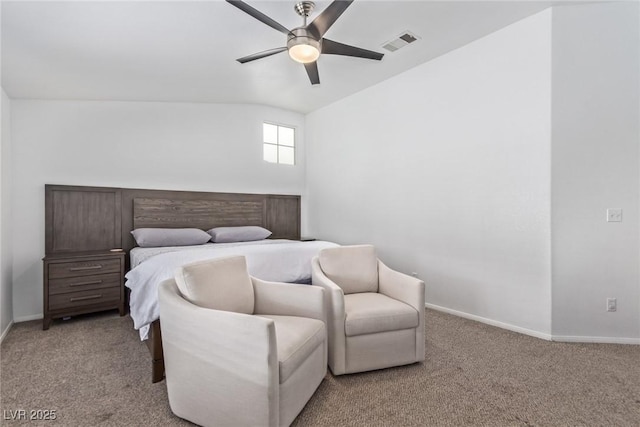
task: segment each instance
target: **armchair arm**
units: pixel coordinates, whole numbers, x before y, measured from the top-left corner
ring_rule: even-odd
[[[424,312],[425,306],[425,286],[424,282],[418,279],[396,271],[391,269],[378,260],[379,282],[379,292],[387,296],[403,302],[411,306],[420,312]]]
[[[424,336],[425,314],[425,286],[424,282],[418,279],[393,270],[388,267],[380,261],[378,261],[379,285],[379,292],[389,297],[403,302],[411,306],[418,311],[419,323],[416,329],[416,361],[424,360],[425,356],[425,340]]]
[[[326,318],[323,293],[322,289],[306,285],[272,282],[264,281],[255,277],[251,277],[254,288],[255,301],[254,312],[256,315],[263,314],[297,316],[317,319],[326,323]]]
[[[209,407],[215,401],[218,409],[216,422],[224,425],[238,422],[238,414],[243,414],[245,420],[241,423],[247,425],[264,424],[265,420],[269,420],[269,425],[277,425],[279,421],[278,404],[278,387],[279,381],[275,327],[273,320],[251,315],[202,308],[190,303],[182,297],[173,279],[161,283],[159,290],[159,297],[163,348],[167,385],[171,407],[174,413],[202,425],[209,425],[211,421],[208,412],[200,409]],[[251,402],[250,409],[245,402]]]
[[[346,372],[346,357],[345,314],[344,294],[343,290],[323,273],[317,256],[312,259],[312,286],[324,289],[326,311],[329,349],[328,358],[331,369],[334,374],[339,375]]]

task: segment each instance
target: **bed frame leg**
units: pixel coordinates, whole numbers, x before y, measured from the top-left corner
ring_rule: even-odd
[[[156,383],[162,381],[164,378],[164,370],[165,372],[162,344],[160,323],[159,320],[155,320],[151,325],[148,338],[146,342],[151,354],[152,368],[152,383]]]
[[[156,383],[162,381],[164,378],[164,363],[163,359],[159,359],[161,360],[152,360],[152,383]]]

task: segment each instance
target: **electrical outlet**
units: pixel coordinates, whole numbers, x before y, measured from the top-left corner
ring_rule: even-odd
[[[607,209],[607,222],[622,222],[622,209],[617,208],[613,208],[611,209]]]
[[[615,298],[607,298],[607,311],[610,312],[616,312],[617,310],[617,299]]]

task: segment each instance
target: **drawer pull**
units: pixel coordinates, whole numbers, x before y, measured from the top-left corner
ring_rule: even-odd
[[[69,287],[73,287],[89,285],[94,285],[101,284],[104,282],[101,280],[97,280],[95,281],[79,282],[77,283],[69,284]]]
[[[97,270],[102,269],[102,265],[93,265],[95,266],[77,267],[67,269],[70,271],[80,271],[93,270]]]
[[[103,296],[100,294],[96,295],[87,296],[79,297],[74,297],[70,298],[70,302],[82,301],[87,300],[100,298]]]

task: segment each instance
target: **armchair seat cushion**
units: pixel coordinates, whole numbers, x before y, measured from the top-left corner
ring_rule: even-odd
[[[277,353],[279,365],[279,384],[284,383],[295,371],[311,354],[318,346],[323,345],[326,338],[326,329],[323,321],[315,319],[291,316],[273,315],[267,315],[259,314],[258,316],[274,320],[277,346]]]
[[[372,293],[366,292],[345,295],[344,300],[346,316],[345,325],[345,332],[346,336],[353,336],[406,329],[416,328],[419,323],[419,314],[414,308],[407,304],[379,293]]]

